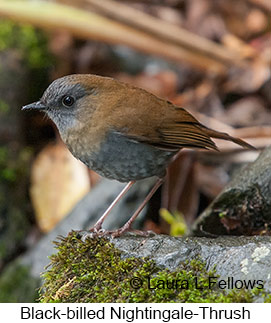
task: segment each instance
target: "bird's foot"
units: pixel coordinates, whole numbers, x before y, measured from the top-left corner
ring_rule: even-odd
[[[123,234],[127,232],[135,235],[141,235],[139,236],[149,237],[149,236],[154,234],[154,232],[150,231],[144,231],[140,230],[132,229],[129,227],[124,226],[116,230],[110,231],[109,232],[112,238],[119,237]]]
[[[152,231],[147,231],[132,229],[129,225],[125,225],[120,228],[115,230],[106,230],[99,226],[95,226],[91,228],[87,231],[82,230],[82,236],[81,238],[85,239],[88,237],[92,238],[97,237],[103,237],[107,236],[107,237],[111,236],[112,238],[119,237],[125,233],[129,233],[134,235],[138,235],[146,237],[156,234]]]
[[[96,230],[89,229],[91,230],[89,230],[89,234],[93,237],[102,237],[107,236],[113,234],[111,233],[115,231],[110,230],[106,230],[101,228],[102,229]]]
[[[101,236],[108,233],[108,231],[106,231],[106,230],[102,228],[102,224],[103,222],[98,221],[93,227],[88,230],[91,234],[92,232],[94,236],[95,235]]]
[[[82,230],[79,232],[81,240],[83,241],[87,239],[88,238],[104,237],[110,235],[111,231],[107,230],[100,228],[102,229],[97,229],[94,227],[87,230]]]

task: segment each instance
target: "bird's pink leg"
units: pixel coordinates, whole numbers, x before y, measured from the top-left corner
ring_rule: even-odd
[[[130,181],[123,189],[111,204],[106,210],[93,227],[89,230],[93,232],[98,232],[101,230],[102,226],[103,223],[105,219],[109,214],[113,208],[122,197],[123,196],[125,195],[135,182],[136,181]]]
[[[160,187],[164,180],[163,178],[159,178],[155,184],[152,189],[148,194],[144,200],[135,212],[131,217],[121,228],[116,230],[112,232],[112,236],[115,237],[119,236],[123,233],[129,230],[130,230],[132,224],[137,217],[143,209],[147,203],[151,198],[157,190]]]

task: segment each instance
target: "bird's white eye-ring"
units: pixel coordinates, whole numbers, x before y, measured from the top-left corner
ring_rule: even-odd
[[[69,107],[70,107],[74,104],[75,100],[72,96],[65,96],[62,98],[62,102],[64,106]]]

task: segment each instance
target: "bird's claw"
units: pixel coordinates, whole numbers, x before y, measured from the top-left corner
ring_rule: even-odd
[[[90,228],[84,236],[91,237],[101,237],[110,236],[113,238],[119,237],[123,234],[127,232],[132,234],[147,237],[155,233],[151,231],[144,231],[140,230],[132,229],[128,226],[124,225],[124,226],[118,229],[114,230],[106,230],[100,227],[93,226],[95,227]]]
[[[106,235],[110,234],[111,231],[103,229],[104,228],[100,228],[92,227],[94,228],[89,229],[89,233],[94,237],[102,237]]]
[[[121,228],[110,232],[111,237],[113,238],[121,236],[122,234],[126,232],[129,233],[136,235],[144,236],[145,237],[149,237],[151,235],[155,234],[155,233],[151,231],[147,231],[137,230],[123,227]]]

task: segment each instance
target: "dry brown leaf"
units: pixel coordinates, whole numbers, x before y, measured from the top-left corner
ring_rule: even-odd
[[[178,80],[177,75],[172,71],[168,70],[164,70],[154,74],[142,73],[136,76],[132,76],[125,74],[118,74],[117,77],[120,80],[134,85],[145,89],[158,96],[165,98],[170,98],[176,95],[177,89]]]
[[[236,101],[227,107],[223,116],[220,117],[220,120],[235,127],[242,127],[262,125],[266,125],[271,124],[271,116],[270,112],[266,109],[264,100],[259,96],[253,95],[247,96]]]
[[[77,160],[76,160],[62,143],[56,144],[49,144],[40,152],[33,164],[31,172],[31,182],[30,193],[32,202],[35,212],[36,218],[38,225],[43,232],[48,232],[64,217],[68,214],[75,205],[90,189],[90,184],[87,167]]]
[[[250,32],[256,34],[266,30],[266,29],[268,26],[268,19],[267,17],[261,10],[257,9],[253,9],[248,15],[246,19],[245,24],[248,28]]]
[[[257,50],[243,41],[239,38],[232,34],[228,33],[227,32],[221,39],[222,43],[228,48],[229,48],[239,53],[240,57],[244,58],[248,58],[253,57],[258,55],[258,54]]]

